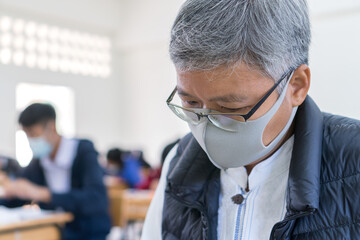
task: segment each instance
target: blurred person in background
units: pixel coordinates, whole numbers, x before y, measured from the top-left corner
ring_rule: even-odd
[[[106,172],[111,176],[117,177],[122,183],[126,184],[129,188],[140,189],[147,189],[152,188],[152,181],[159,177],[151,167],[146,161],[143,156],[143,152],[138,150],[130,151],[125,151],[118,148],[113,148],[108,151],[106,156],[107,160],[107,167]]]
[[[93,145],[89,140],[70,138],[65,138],[58,134],[56,127],[56,114],[54,109],[50,104],[34,103],[29,106],[20,114],[19,123],[26,134],[28,138],[30,147],[33,153],[33,158],[29,165],[25,168],[20,178],[13,181],[5,181],[4,187],[7,200],[1,203],[9,207],[15,207],[30,203],[38,203],[40,207],[44,209],[61,210],[74,214],[74,221],[66,225],[62,235],[63,239],[68,240],[104,240],[110,229],[110,219],[108,213],[108,202],[106,190],[103,181],[103,174],[98,162],[98,154]]]
[[[125,151],[118,148],[113,148],[108,151],[106,155],[107,161],[107,173],[110,175],[115,177],[130,188],[135,188],[141,181],[141,175],[140,162],[133,158],[128,158],[130,152]]]

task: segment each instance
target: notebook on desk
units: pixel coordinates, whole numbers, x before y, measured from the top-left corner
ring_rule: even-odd
[[[9,224],[18,222],[22,221],[40,219],[45,217],[51,213],[53,213],[53,211],[49,211],[43,210],[37,207],[27,207],[11,208],[7,208],[3,206],[0,206],[0,225],[5,224]]]

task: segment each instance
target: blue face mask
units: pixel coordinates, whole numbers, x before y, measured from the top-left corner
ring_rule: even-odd
[[[38,158],[40,159],[49,156],[53,150],[53,146],[49,143],[42,137],[39,137],[35,138],[28,138],[29,144],[33,154],[33,158]]]

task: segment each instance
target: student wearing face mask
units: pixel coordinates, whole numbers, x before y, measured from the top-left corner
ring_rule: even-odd
[[[3,203],[9,207],[13,207],[32,202],[37,202],[41,208],[48,209],[60,209],[74,214],[74,221],[67,224],[63,232],[63,239],[84,240],[104,240],[110,229],[110,221],[108,213],[108,201],[105,187],[103,181],[103,174],[97,159],[98,154],[95,149],[92,142],[88,140],[62,137],[56,130],[56,114],[54,109],[50,104],[34,103],[26,108],[20,115],[19,122],[21,126],[28,138],[30,147],[33,153],[33,159],[30,163],[24,170],[21,178],[14,181],[8,181],[4,187],[6,196],[9,200]]]
[[[360,239],[360,121],[321,112],[313,100],[307,95],[311,76],[308,64],[308,54],[310,42],[310,25],[306,0],[229,0],[225,1],[211,0],[187,0],[180,10],[171,31],[170,55],[177,71],[177,85],[166,101],[170,109],[181,119],[188,123],[191,133],[184,137],[170,153],[164,164],[163,173],[146,218],[142,236],[142,240],[174,240],[178,239],[195,240],[228,240],[232,239],[259,240],[295,239],[299,240],[340,239]]]

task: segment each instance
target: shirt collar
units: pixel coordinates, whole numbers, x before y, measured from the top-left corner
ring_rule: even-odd
[[[61,138],[58,150],[55,157],[54,161],[53,161],[48,157],[42,158],[41,161],[44,167],[56,166],[57,167],[67,169],[71,167],[74,159],[75,153],[76,153],[78,144],[76,143],[79,142],[75,139],[73,139],[62,137]]]

